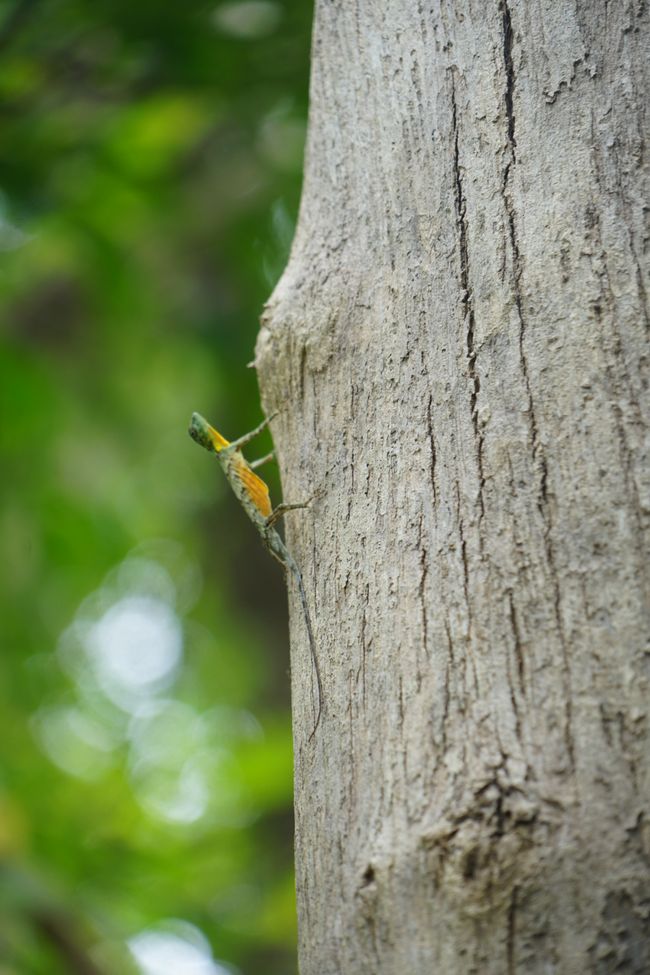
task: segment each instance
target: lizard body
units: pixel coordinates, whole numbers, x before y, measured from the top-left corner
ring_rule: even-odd
[[[267,427],[275,414],[266,419],[252,431],[232,442],[227,441],[199,413],[193,413],[189,430],[191,437],[200,445],[215,454],[230,485],[249,518],[255,526],[266,548],[271,554],[295,580],[302,606],[316,680],[318,701],[316,721],[309,737],[313,738],[321,717],[322,705],[322,685],[311,621],[301,573],[295,561],[274,526],[275,521],[287,511],[306,507],[310,501],[294,504],[280,504],[274,510],[271,504],[268,486],[252,469],[272,456],[267,457],[253,465],[248,463],[240,449]]]

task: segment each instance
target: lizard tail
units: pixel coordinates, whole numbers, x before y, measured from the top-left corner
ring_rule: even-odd
[[[322,710],[322,697],[323,699],[321,677],[310,616],[301,574],[296,564],[291,559],[290,566],[291,570],[295,578],[300,597],[309,640],[311,656],[317,684],[317,717],[313,728],[309,736],[309,741],[312,740],[318,727],[320,721]]]

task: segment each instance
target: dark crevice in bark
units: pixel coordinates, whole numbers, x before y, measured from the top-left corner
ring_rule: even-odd
[[[507,593],[509,599],[510,621],[514,639],[514,653],[517,671],[519,690],[520,694],[525,697],[524,676],[524,663],[521,639],[515,613],[512,590]],[[510,696],[515,722],[515,731],[518,738],[521,742],[522,734],[521,718],[518,705],[514,679],[511,680],[510,667],[508,667],[508,683],[510,692]]]
[[[545,459],[541,458],[541,467],[540,498],[538,508],[543,524],[543,541],[545,556],[551,579],[555,625],[559,639],[563,663],[564,705],[565,722],[564,737],[571,768],[575,769],[575,753],[572,728],[573,724],[571,674],[569,659],[569,652],[564,632],[561,614],[561,596],[559,579],[552,539],[552,521],[548,499],[548,471]]]
[[[524,658],[521,638],[514,605],[512,589],[508,591],[510,619],[511,627],[514,638],[514,645],[515,657],[517,664],[517,670],[520,690],[523,695],[525,692],[525,675]]]
[[[469,565],[467,553],[467,542],[465,537],[463,521],[461,515],[460,486],[456,481],[456,512],[458,523],[458,529],[463,576],[463,592],[467,614],[467,649],[464,657],[465,685],[467,689],[467,668],[471,665],[473,673],[474,685],[474,691],[478,693],[479,684],[476,669],[476,665],[471,652],[471,647],[473,624],[472,609],[469,594]]]
[[[507,218],[513,266],[513,275],[514,297],[519,325],[519,333],[518,340],[520,360],[528,404],[528,412],[530,420],[532,453],[533,459],[537,460],[540,448],[538,438],[538,432],[524,343],[526,328],[526,322],[523,309],[520,287],[521,273],[521,259],[515,222],[514,211],[508,187],[511,163],[508,163],[504,171],[503,186],[503,192]],[[545,475],[543,471],[540,486],[540,495],[545,491]]]
[[[470,400],[471,418],[476,446],[479,483],[478,501],[480,510],[479,524],[485,513],[483,492],[485,484],[483,465],[483,438],[478,421],[477,400],[480,389],[480,380],[476,370],[476,352],[474,344],[475,320],[472,290],[470,284],[468,247],[467,240],[466,205],[459,163],[459,135],[454,75],[452,71],[451,80],[452,119],[454,142],[454,168],[456,216],[459,235],[460,267],[460,275],[462,294],[463,317],[467,324],[466,337],[466,350],[471,387]],[[479,531],[479,544],[481,544],[481,536]]]
[[[518,341],[520,362],[528,406],[531,448],[534,465],[539,465],[540,475],[538,509],[542,520],[545,553],[553,587],[553,602],[555,621],[562,652],[565,689],[565,742],[571,766],[575,768],[572,726],[572,712],[569,657],[561,619],[559,582],[551,540],[551,520],[548,501],[548,468],[540,446],[537,421],[525,348],[527,323],[523,307],[521,283],[523,268],[516,223],[514,206],[510,188],[510,177],[516,161],[516,149],[514,95],[516,81],[512,54],[513,36],[511,16],[506,0],[501,0],[503,39],[503,51],[506,82],[504,97],[506,112],[508,151],[509,159],[504,169],[502,190],[507,220],[512,262],[513,292],[519,327]]]
[[[436,468],[437,460],[432,418],[432,396],[429,396],[427,411],[427,430],[430,447],[430,478],[434,507],[437,505]]]
[[[364,711],[366,707],[366,657],[370,651],[370,646],[367,640],[366,632],[367,626],[367,614],[366,610],[369,600],[369,586],[365,585],[361,632],[361,665],[362,687],[362,700]]]
[[[300,379],[299,384],[299,397],[301,404],[304,400],[306,368],[306,361],[307,353],[306,344],[303,344],[300,351],[299,366],[299,375]]]
[[[422,635],[425,654],[428,654],[428,648],[429,644],[428,635],[428,625],[426,599],[426,584],[428,573],[428,553],[423,544],[423,525],[424,517],[421,513],[419,521],[418,534],[418,545],[420,564],[420,577],[418,587],[418,595],[420,604],[421,614]],[[420,673],[418,671],[418,685],[421,679]]]
[[[556,627],[563,655],[565,695],[565,741],[571,764],[574,768],[574,746],[572,732],[572,701],[571,678],[568,649],[564,633],[561,615],[561,599],[559,578],[552,541],[552,523],[548,500],[548,470],[545,458],[541,458],[540,464],[541,470],[539,511],[543,524],[543,538],[545,555],[551,578],[553,593],[553,609]]]
[[[469,597],[469,571],[466,546],[466,540],[464,536],[463,521],[459,519],[460,546],[463,569],[463,589],[468,615],[468,623],[471,629],[471,615]]]
[[[515,691],[511,681],[509,681],[510,696],[513,712],[515,723],[515,732],[518,739],[521,740],[522,736],[521,718],[519,712]],[[507,677],[510,677],[509,673]]]
[[[372,864],[369,864],[366,868],[362,876],[362,880],[361,887],[367,887],[375,882],[375,870]]]
[[[444,683],[444,694],[443,711],[441,727],[442,743],[441,754],[445,754],[447,747],[447,722],[449,714],[450,696],[450,675],[455,669],[455,664],[453,646],[448,621],[445,616],[444,622],[445,632],[447,640],[448,660]]]
[[[546,461],[544,457],[541,457],[540,462],[541,475],[540,480],[540,505],[539,503],[540,513],[544,514],[548,501],[548,469]]]
[[[508,140],[512,155],[512,163],[516,162],[516,154],[515,119],[513,104],[515,77],[512,55],[512,46],[513,38],[511,16],[506,0],[502,0],[501,6],[503,33],[503,48],[506,73],[506,85],[505,100],[508,128]]]
[[[575,769],[575,753],[572,728],[573,724],[571,674],[569,659],[569,652],[562,622],[561,609],[560,575],[557,568],[552,539],[552,521],[549,506],[547,500],[547,484],[548,474],[545,460],[541,460],[542,474],[540,489],[540,500],[538,507],[543,523],[543,541],[545,556],[549,571],[552,589],[554,619],[562,653],[563,667],[564,699],[565,726],[564,733],[565,743],[570,762],[571,769]]]
[[[510,177],[512,168],[516,162],[516,148],[514,106],[514,93],[515,79],[512,55],[512,27],[509,9],[506,1],[502,0],[501,6],[503,27],[503,48],[506,79],[506,87],[504,96],[506,111],[509,160],[504,169],[502,189],[507,219],[513,269],[513,290],[519,325],[519,352],[528,403],[531,431],[531,442],[534,460],[536,459],[539,448],[537,427],[527,361],[524,346],[526,327],[520,288],[522,272],[522,264],[515,219],[515,214],[510,189]]]

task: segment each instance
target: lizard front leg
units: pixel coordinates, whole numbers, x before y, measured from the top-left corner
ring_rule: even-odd
[[[306,502],[298,503],[282,503],[278,504],[267,518],[265,523],[267,528],[272,527],[277,520],[287,512],[291,510],[302,509],[308,507],[311,502],[312,498],[309,498]]]

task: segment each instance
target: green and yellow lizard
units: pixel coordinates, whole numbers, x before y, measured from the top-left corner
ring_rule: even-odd
[[[206,450],[215,453],[227,479],[239,501],[260,535],[265,546],[277,561],[294,576],[301,601],[317,685],[317,717],[309,739],[313,738],[320,720],[322,708],[322,685],[310,616],[301,574],[297,565],[274,526],[276,520],[288,511],[307,507],[311,499],[305,502],[292,504],[282,503],[272,508],[268,487],[262,479],[254,473],[254,469],[272,458],[273,453],[249,465],[240,450],[267,427],[276,415],[276,411],[253,430],[230,443],[197,412],[192,415],[189,431],[191,437]]]

